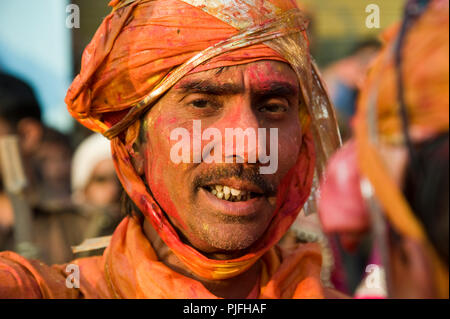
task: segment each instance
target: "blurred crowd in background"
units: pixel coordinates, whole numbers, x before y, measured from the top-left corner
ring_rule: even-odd
[[[101,135],[94,134],[75,144],[73,137],[62,133],[45,125],[41,119],[41,109],[33,91],[26,82],[0,72],[0,141],[14,136],[21,158],[2,156],[0,187],[0,250],[13,250],[29,257],[38,258],[50,264],[67,262],[74,257],[70,247],[79,244],[86,238],[110,235],[120,220],[119,200],[121,192],[120,184],[116,176],[110,150],[109,141]],[[7,185],[12,184],[19,174],[8,174],[14,170],[23,172],[26,183],[22,189],[13,189]],[[0,152],[14,154],[14,144],[1,142]],[[20,196],[19,200],[24,199],[28,207],[17,206],[13,196]],[[31,232],[30,238],[20,238],[19,234]],[[31,229],[19,229],[30,223]],[[22,223],[15,222],[25,218],[29,219]],[[28,209],[32,214],[27,214]]]
[[[18,163],[2,163],[0,183],[0,250],[14,250],[28,257],[38,258],[49,264],[63,263],[80,256],[72,253],[71,247],[78,245],[86,239],[110,235],[122,218],[120,211],[122,189],[116,176],[107,139],[99,135],[92,135],[80,125],[73,123],[65,127],[60,127],[61,122],[46,115],[49,111],[39,85],[33,76],[26,75],[34,69],[29,68],[24,72],[14,66],[15,62],[9,63],[8,56],[0,55],[0,138],[13,135],[17,137],[17,143],[21,156],[21,164],[27,184],[19,191],[31,212],[28,216],[32,231],[28,241],[17,235],[23,233],[16,221],[18,212],[5,181],[5,171]],[[382,24],[380,29],[368,29],[365,24],[367,14],[364,10],[365,6],[355,1],[336,0],[330,1],[302,1],[311,21],[312,52],[322,71],[331,97],[336,108],[342,135],[344,142],[350,135],[352,118],[355,112],[355,104],[359,88],[366,72],[381,45],[377,37],[385,27],[400,18],[403,1],[378,1],[381,8]],[[70,39],[71,77],[79,71],[82,53],[103,18],[109,13],[108,0],[78,0],[71,3],[77,4],[80,10],[80,29],[65,30]],[[314,232],[318,224],[317,220],[308,222],[305,216],[300,216],[304,219],[297,234],[308,231],[308,226]],[[0,32],[0,49],[8,46],[8,41],[2,40]],[[38,78],[45,79],[48,75],[37,69]],[[13,5],[2,2],[0,6],[0,18],[3,6]],[[59,108],[65,110],[64,101],[60,100]],[[63,97],[66,92],[59,90],[57,94]],[[54,1],[42,1],[51,6]],[[100,249],[89,254],[101,254]],[[25,240],[29,245],[20,246]],[[68,15],[64,10],[62,17]],[[15,1],[16,5],[24,1]],[[2,52],[13,52],[6,49]]]

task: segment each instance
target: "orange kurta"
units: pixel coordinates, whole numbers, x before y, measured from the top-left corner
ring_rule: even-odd
[[[213,299],[218,298],[204,287],[200,282],[177,273],[158,260],[151,245],[143,233],[140,225],[134,218],[126,217],[114,233],[110,244],[102,256],[89,257],[75,260],[71,264],[79,265],[80,289],[66,287],[66,279],[72,272],[66,272],[66,265],[55,265],[51,267],[37,261],[29,261],[13,252],[0,252],[0,298],[65,298],[69,299],[86,298],[136,298],[173,299]],[[274,298],[323,298],[324,294],[320,280],[321,258],[320,247],[316,244],[303,244],[286,257],[274,247],[261,258],[263,264],[260,288],[255,297],[267,299]]]

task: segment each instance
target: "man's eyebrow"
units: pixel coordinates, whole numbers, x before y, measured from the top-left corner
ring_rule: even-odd
[[[184,93],[197,93],[220,96],[221,95],[233,95],[242,93],[246,90],[243,86],[232,83],[217,83],[206,80],[194,80],[190,81],[184,81],[176,87]],[[287,97],[298,95],[299,88],[291,83],[286,81],[272,81],[253,90],[253,94],[257,96],[264,97],[268,96]]]
[[[216,83],[206,80],[194,80],[192,81],[185,81],[179,84],[177,88],[178,89],[182,90],[183,93],[199,93],[213,95],[233,95],[245,92],[244,91],[244,87],[240,85],[232,83]]]
[[[254,91],[254,94],[260,96],[274,96],[285,97],[294,96],[298,94],[299,93],[299,89],[298,87],[293,85],[289,82],[281,81],[274,81],[266,85],[261,88]]]

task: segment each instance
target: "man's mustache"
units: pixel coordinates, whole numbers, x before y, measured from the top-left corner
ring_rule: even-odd
[[[260,175],[258,165],[254,165],[235,163],[231,164],[219,164],[205,168],[203,172],[195,177],[193,183],[195,188],[201,187],[215,182],[220,179],[234,178],[252,183],[260,188],[266,196],[275,196],[276,194],[277,186],[273,183],[267,180],[265,175]]]

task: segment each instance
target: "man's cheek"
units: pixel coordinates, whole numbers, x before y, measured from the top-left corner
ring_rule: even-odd
[[[162,209],[172,218],[175,219],[180,227],[186,227],[174,203],[179,201],[179,199],[175,198],[176,194],[180,194],[184,190],[176,188],[181,186],[181,182],[176,185],[170,184],[179,179],[170,173],[175,173],[178,167],[174,167],[172,163],[169,163],[165,160],[152,160],[147,167],[146,174],[146,179],[154,198]]]
[[[300,151],[302,140],[295,135],[287,135],[282,135],[279,140],[278,147],[278,164],[279,168],[276,174],[281,178],[295,165],[298,159]]]

